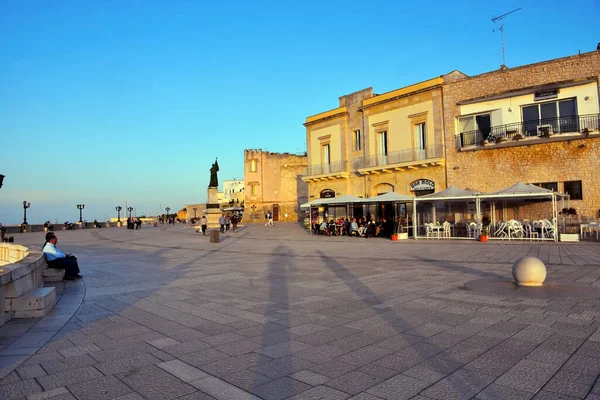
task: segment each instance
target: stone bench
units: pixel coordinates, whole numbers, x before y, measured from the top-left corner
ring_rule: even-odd
[[[21,245],[15,244],[0,243],[0,326],[14,318],[34,318],[46,315],[52,308],[56,301],[55,287],[44,287],[44,271],[48,269],[42,252],[37,250],[31,250]],[[57,271],[47,271],[47,274],[53,274]],[[57,270],[63,273],[65,271]]]

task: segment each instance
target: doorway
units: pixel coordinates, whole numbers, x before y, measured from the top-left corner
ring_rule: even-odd
[[[275,204],[273,206],[273,220],[274,222],[278,222],[279,220],[279,205]]]

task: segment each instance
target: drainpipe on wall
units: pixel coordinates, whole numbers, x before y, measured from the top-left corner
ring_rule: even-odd
[[[444,109],[445,111],[444,102],[444,92],[443,85],[442,83],[441,98],[441,108],[442,116],[441,120],[442,138],[442,144],[444,151],[444,155],[445,183],[445,187],[448,188],[448,169],[447,160],[448,162],[447,155],[447,147],[445,144],[445,116]]]

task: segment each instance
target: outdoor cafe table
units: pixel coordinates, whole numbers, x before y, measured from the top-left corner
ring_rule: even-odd
[[[596,240],[598,240],[599,236],[600,227],[600,223],[590,223],[586,224],[581,224],[580,227],[580,238],[583,239],[584,229],[589,229],[591,233],[591,235],[595,229],[596,233]]]

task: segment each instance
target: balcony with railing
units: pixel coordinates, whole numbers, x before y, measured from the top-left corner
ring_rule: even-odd
[[[598,134],[600,130],[600,114],[589,114],[568,117],[546,118],[537,120],[493,126],[486,130],[481,129],[463,132],[455,136],[455,144],[457,149],[498,145],[510,141],[522,141],[529,145],[533,143],[530,141],[540,137],[546,138],[556,135],[563,135],[582,134],[586,137],[591,133]]]
[[[319,164],[309,165],[307,168],[307,173],[303,176],[303,180],[308,182],[312,181],[327,180],[346,178],[348,177],[348,162],[344,160],[327,164]]]
[[[398,171],[441,165],[443,161],[443,147],[440,143],[435,145],[428,146],[424,149],[419,149],[415,148],[402,150],[394,152],[390,152],[386,155],[378,155],[370,156],[356,160],[351,166],[361,174]]]

